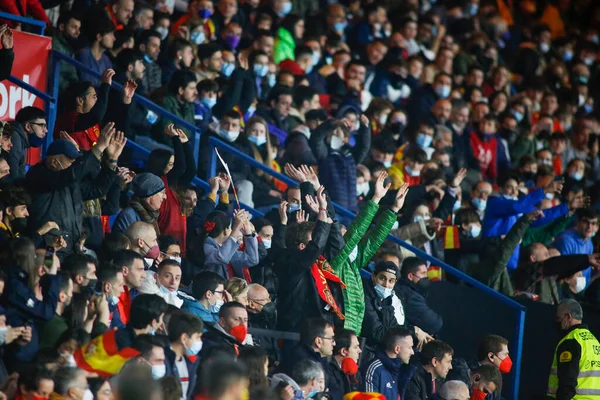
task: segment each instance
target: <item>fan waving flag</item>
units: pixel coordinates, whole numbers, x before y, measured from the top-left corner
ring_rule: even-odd
[[[119,350],[115,336],[117,330],[115,329],[95,338],[87,344],[75,351],[74,357],[78,367],[90,372],[94,372],[101,376],[108,377],[118,374],[125,363],[129,360],[139,355],[138,351],[130,347],[125,347]]]

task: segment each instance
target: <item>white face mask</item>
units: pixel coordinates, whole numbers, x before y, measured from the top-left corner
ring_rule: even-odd
[[[67,353],[63,354],[61,354],[61,356],[65,361],[65,366],[70,367],[76,367],[77,365],[74,357],[73,354]]]
[[[94,396],[90,389],[89,388],[85,390],[82,400],[94,400]]]
[[[6,341],[7,334],[8,328],[7,326],[3,326],[5,327],[0,327],[0,345],[3,345]]]
[[[339,150],[344,144],[343,140],[339,137],[334,135],[335,136],[331,136],[331,140],[330,145],[333,150]]]
[[[369,193],[370,189],[369,183],[368,182],[365,182],[361,183],[357,183],[357,195],[360,196],[362,195],[365,196]]]
[[[240,132],[238,131],[228,131],[224,129],[220,129],[218,133],[223,138],[227,141],[230,142],[234,142],[239,136]]]
[[[582,276],[580,276],[576,278],[576,282],[575,289],[576,293],[579,293],[585,290],[586,284],[586,278]]]
[[[382,114],[384,115],[380,115],[378,119],[379,125],[384,126],[387,122],[388,118],[388,114]]]
[[[414,222],[416,223],[422,221],[428,221],[430,218],[430,216],[415,216],[414,218]]]
[[[266,249],[270,249],[272,245],[272,240],[262,239],[262,241]]]
[[[152,370],[152,377],[154,380],[158,380],[162,378],[166,375],[166,368],[165,364],[160,364],[162,365],[153,365],[151,366]]]
[[[180,265],[182,261],[182,258],[180,257],[170,256],[169,258],[173,260],[178,262]]]

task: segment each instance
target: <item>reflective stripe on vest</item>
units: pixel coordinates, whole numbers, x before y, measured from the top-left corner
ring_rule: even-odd
[[[555,398],[559,384],[557,373],[558,361],[562,354],[557,354],[558,348],[565,340],[576,340],[581,348],[581,357],[579,361],[579,372],[577,378],[576,396],[573,399],[589,400],[596,399],[600,400],[600,344],[594,335],[588,329],[578,328],[568,333],[558,344],[554,356],[548,383],[547,396]],[[567,353],[566,357],[572,357],[569,352],[562,352]],[[564,362],[571,361],[569,359]]]

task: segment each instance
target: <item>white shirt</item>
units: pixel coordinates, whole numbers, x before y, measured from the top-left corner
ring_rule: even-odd
[[[181,400],[185,400],[187,398],[187,394],[189,383],[189,375],[187,365],[185,359],[185,357],[181,357],[180,361],[175,360],[175,365],[178,372],[180,382],[182,390],[182,395]]]

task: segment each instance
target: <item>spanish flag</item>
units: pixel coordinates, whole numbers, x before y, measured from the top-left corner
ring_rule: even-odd
[[[442,236],[444,246],[444,250],[459,249],[460,247],[459,231],[458,226],[455,225],[445,226]]]
[[[373,392],[353,392],[349,393],[344,396],[344,400],[385,400],[385,398],[382,394]]]
[[[434,282],[438,282],[442,280],[443,278],[443,271],[439,266],[431,265],[430,265],[428,269],[427,274],[429,281]]]
[[[124,364],[130,359],[139,355],[138,351],[129,347],[119,349],[116,342],[115,335],[118,330],[115,329],[95,338],[87,344],[75,351],[74,357],[78,367],[90,372],[94,372],[103,377],[110,377],[119,373]]]

